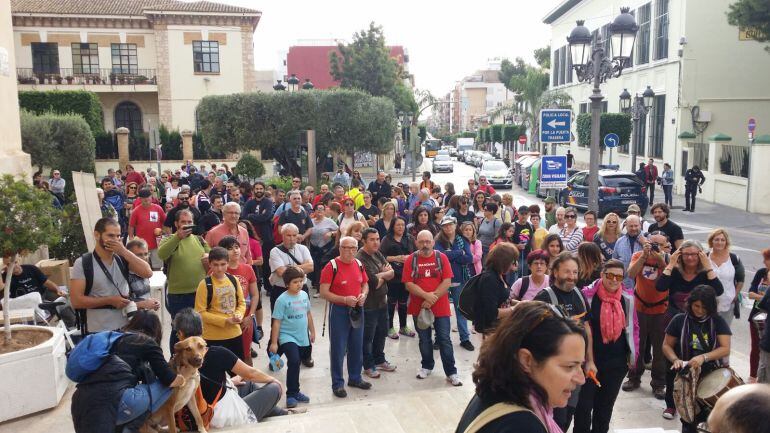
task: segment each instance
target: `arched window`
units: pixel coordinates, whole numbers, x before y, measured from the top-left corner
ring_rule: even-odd
[[[142,116],[141,111],[135,103],[126,101],[116,105],[114,116],[115,116],[115,128],[125,127],[128,128],[131,134],[143,134],[143,129]]]

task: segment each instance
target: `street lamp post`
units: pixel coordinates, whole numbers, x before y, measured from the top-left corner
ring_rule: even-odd
[[[399,117],[401,121],[402,129],[402,142],[404,146],[408,146],[411,156],[411,161],[412,181],[416,181],[416,158],[415,149],[411,141],[411,129],[413,118],[413,113],[399,112]]]
[[[646,121],[646,116],[653,105],[655,93],[648,85],[642,96],[636,95],[632,98],[626,88],[620,95],[620,103],[621,111],[625,113],[630,113],[632,117],[633,125],[631,149],[631,172],[636,171],[636,153],[638,136],[640,128],[640,121]]]
[[[300,81],[296,74],[291,74],[291,75],[287,80],[288,88],[289,92],[295,92],[299,89],[299,85]]]
[[[310,90],[314,88],[314,86],[310,79],[308,78],[306,78],[304,84],[302,85],[302,89],[305,90]]]
[[[580,20],[567,38],[572,62],[579,82],[593,83],[593,90],[590,97],[591,103],[591,136],[589,178],[589,210],[599,211],[598,190],[598,174],[600,159],[600,119],[602,108],[601,103],[604,98],[601,92],[600,85],[608,79],[619,76],[631,56],[638,26],[634,18],[629,12],[629,8],[623,7],[621,13],[610,25],[610,53],[606,53],[603,46],[595,44],[590,31],[584,25],[584,21]]]
[[[282,80],[278,79],[276,84],[272,88],[276,91],[282,91],[286,90],[286,86],[282,83]]]

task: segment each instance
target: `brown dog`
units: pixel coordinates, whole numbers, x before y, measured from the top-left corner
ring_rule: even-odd
[[[199,433],[207,433],[195,399],[196,391],[200,383],[199,369],[202,365],[207,349],[207,343],[200,337],[190,337],[179,342],[174,345],[174,354],[170,362],[171,369],[176,373],[183,376],[185,380],[184,386],[173,388],[171,397],[154,413],[150,417],[141,428],[141,433],[150,433],[159,431],[159,426],[168,425],[168,433],[178,433],[174,418],[174,414],[185,406],[189,409],[198,427]]]

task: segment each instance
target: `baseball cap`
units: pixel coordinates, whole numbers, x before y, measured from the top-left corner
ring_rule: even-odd
[[[636,212],[641,213],[641,211],[640,207],[636,204],[632,204],[628,206],[627,211],[628,212]]]
[[[443,217],[440,223],[441,227],[442,226],[449,224],[456,224],[457,222],[456,218],[455,218],[451,216],[446,216],[444,217]]]
[[[142,198],[147,198],[152,196],[151,191],[148,189],[141,189],[138,194],[139,197]]]
[[[554,197],[553,197],[550,196],[545,198],[544,203],[548,204],[548,203],[552,204],[556,204],[556,201]]]

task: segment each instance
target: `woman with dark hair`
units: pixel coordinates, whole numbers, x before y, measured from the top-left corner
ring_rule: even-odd
[[[401,217],[406,217],[407,203],[406,195],[403,189],[397,186],[392,188],[391,196],[396,202],[397,211],[398,215],[403,216]]]
[[[508,222],[503,222],[500,226],[497,232],[494,242],[490,245],[489,250],[493,249],[499,244],[505,242],[513,244],[514,242],[513,238],[515,229],[512,223]]]
[[[758,307],[759,301],[760,303],[770,287],[770,278],[767,273],[770,268],[770,247],[761,251],[764,267],[757,270],[753,278],[747,295],[754,303],[748,318],[750,325],[749,327],[751,344],[750,349],[750,367],[749,382],[756,382],[760,355],[760,350],[759,346],[760,340],[759,330],[753,321],[758,313],[762,312]]]
[[[585,382],[581,364],[585,361],[586,337],[583,329],[572,320],[560,317],[549,305],[539,302],[529,302],[517,306],[509,316],[503,319],[497,331],[483,342],[473,376],[476,391],[462,416],[455,433],[461,433],[473,431],[481,433],[553,433],[561,431],[551,416],[553,408],[566,406],[572,390]],[[501,409],[502,414],[491,419],[490,412]]]
[[[592,313],[588,322],[591,328],[594,363],[597,368],[596,378],[601,386],[591,380],[587,381],[580,391],[574,418],[573,433],[607,433],[618,393],[630,366],[634,365],[638,351],[638,322],[635,309],[633,292],[628,292],[623,284],[625,271],[623,263],[617,260],[609,260],[601,269],[601,278],[582,290],[589,302]],[[596,248],[597,252],[601,255],[597,246],[591,243],[584,243]]]
[[[451,182],[447,182],[444,188],[445,192],[441,201],[441,206],[445,208],[449,207],[452,199],[456,194],[454,184]]]
[[[247,181],[242,181],[239,185],[239,189],[241,193],[241,197],[243,198],[244,202],[250,200],[253,194],[253,188],[251,184]]]
[[[527,254],[526,261],[530,274],[515,281],[511,287],[510,299],[518,301],[525,300],[533,300],[538,293],[550,285],[550,279],[548,274],[548,266],[550,261],[550,257],[548,253],[541,249],[537,249]]]
[[[484,205],[487,198],[487,194],[483,191],[476,191],[473,196],[472,205],[471,209],[475,214],[477,222],[484,217]]]
[[[475,318],[473,324],[477,332],[488,334],[492,332],[500,319],[511,314],[509,298],[510,292],[506,277],[508,273],[516,271],[519,252],[514,244],[503,243],[490,251],[485,260],[485,266],[478,283],[480,289],[474,307]],[[514,300],[513,305],[518,302]]]
[[[423,206],[417,206],[412,213],[412,220],[407,227],[409,234],[416,239],[418,233],[423,230],[429,230],[433,235],[437,234],[435,228],[431,222],[429,210]]]
[[[590,285],[595,281],[601,277],[603,258],[601,250],[596,244],[589,242],[584,242],[579,245],[577,251],[577,257],[579,269],[578,279],[575,286],[580,289]]]
[[[459,311],[459,301],[460,293],[465,283],[476,272],[472,269],[473,265],[473,257],[469,241],[462,234],[458,233],[456,220],[452,217],[446,217],[441,221],[440,233],[436,236],[435,249],[445,254],[450,262],[453,274],[449,289],[450,299],[455,307],[455,311]],[[476,349],[471,342],[466,319],[461,313],[456,315],[457,326],[460,336],[460,346],[470,351]]]
[[[560,253],[564,251],[564,246],[560,236],[557,234],[550,234],[545,237],[540,248],[545,251],[549,254],[551,260],[557,257]]]
[[[498,231],[502,224],[501,220],[494,215],[497,213],[498,207],[496,203],[488,203],[484,205],[483,217],[478,224],[477,238],[481,241],[483,252],[483,259],[485,259],[488,252],[497,235]]]
[[[445,209],[439,206],[435,206],[430,209],[429,213],[430,217],[430,224],[433,228],[434,236],[440,233],[440,229],[441,223],[445,215]]]
[[[475,224],[475,214],[470,209],[470,201],[467,197],[459,195],[455,195],[450,202],[450,208],[447,212],[447,215],[456,218],[459,226],[462,226],[466,222],[470,222]]]
[[[731,335],[730,328],[718,313],[716,293],[711,285],[698,285],[688,293],[684,312],[674,316],[667,328],[663,346],[663,353],[671,365],[666,378],[666,408],[662,416],[667,419],[673,419],[676,412],[673,397],[673,386],[676,373],[684,367],[699,368],[701,377],[721,366],[720,360],[730,355]],[[696,426],[708,417],[708,408],[704,408],[692,423],[682,422],[682,433],[693,433],[697,431]]]
[[[77,385],[77,389],[73,395],[71,412],[75,429],[77,433],[115,431],[115,426],[123,426],[126,431],[138,431],[148,415],[161,407],[171,395],[171,388],[184,385],[185,379],[171,370],[164,357],[160,344],[162,336],[162,327],[159,319],[154,313],[144,310],[138,310],[133,313],[130,322],[121,330],[126,333],[112,344],[111,353],[124,362],[113,362],[113,358],[108,359],[103,366]]]
[[[380,251],[394,270],[394,278],[389,281],[387,298],[388,304],[389,329],[388,336],[392,339],[399,339],[399,334],[410,337],[414,337],[416,333],[407,326],[407,310],[409,293],[401,279],[405,262],[415,250],[415,239],[406,231],[406,220],[399,216],[394,219],[387,234],[382,240],[380,247]],[[393,325],[393,320],[398,309],[400,326],[398,332]]]

